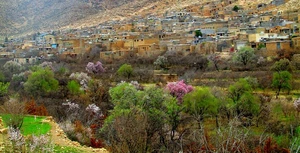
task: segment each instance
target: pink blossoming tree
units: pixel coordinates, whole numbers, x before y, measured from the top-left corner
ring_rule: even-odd
[[[179,103],[182,103],[182,100],[184,96],[185,95],[190,92],[193,91],[193,87],[191,85],[187,85],[182,79],[181,81],[175,82],[169,82],[166,87],[166,88],[170,93],[172,96],[176,97]]]
[[[99,61],[98,60],[95,64],[91,62],[88,63],[86,67],[86,70],[90,73],[99,74],[105,72],[105,68],[104,70],[102,63]]]

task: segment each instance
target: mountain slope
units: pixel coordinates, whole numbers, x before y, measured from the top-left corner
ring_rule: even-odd
[[[57,29],[63,26],[67,25],[71,25],[77,21],[91,15],[96,14],[105,10],[111,9],[135,0],[125,0],[121,1],[117,0],[8,0],[0,0],[0,34],[8,34],[13,35],[40,31],[48,29]]]
[[[8,0],[0,0],[0,35],[10,34],[11,35],[17,35],[53,29],[51,30],[70,28],[76,28],[94,26],[106,21],[115,20],[120,20],[129,19],[134,16],[145,16],[151,14],[160,16],[167,11],[181,10],[185,7],[190,6],[195,6],[200,8],[212,0],[132,0]],[[249,1],[239,0],[227,7],[231,7],[234,5],[243,5],[251,9],[255,8],[258,3],[264,3],[268,4],[273,0],[253,0]],[[300,0],[290,0],[283,5],[281,5],[272,9],[288,10],[292,8],[295,9],[300,8]],[[214,0],[220,2],[222,0]]]

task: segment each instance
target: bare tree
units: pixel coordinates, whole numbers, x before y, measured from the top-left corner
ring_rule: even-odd
[[[20,129],[22,127],[25,111],[25,104],[21,102],[19,102],[19,99],[15,97],[11,97],[9,101],[5,102],[3,106],[0,107],[0,112],[4,114],[10,114],[9,118],[7,120],[3,120],[7,123],[6,124],[15,129]]]

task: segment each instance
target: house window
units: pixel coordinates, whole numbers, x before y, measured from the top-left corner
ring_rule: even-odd
[[[29,59],[26,59],[26,63],[29,63]]]
[[[278,50],[282,47],[280,47],[280,42],[277,42],[277,48]]]

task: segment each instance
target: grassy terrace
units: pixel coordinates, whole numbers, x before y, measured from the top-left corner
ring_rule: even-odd
[[[30,116],[25,116],[23,122],[23,124],[21,128],[21,131],[23,135],[41,135],[45,134],[49,132],[51,128],[51,126],[47,123],[42,122],[45,118],[46,117]],[[1,116],[5,124],[10,120],[11,115],[9,114],[2,114]]]

